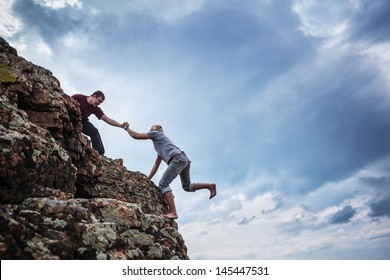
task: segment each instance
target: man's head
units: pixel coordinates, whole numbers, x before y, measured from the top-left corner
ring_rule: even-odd
[[[150,131],[159,131],[163,133],[164,132],[162,126],[158,124],[155,124],[151,126]]]
[[[99,90],[97,91],[96,91],[90,96],[92,97],[91,100],[92,105],[96,107],[97,106],[101,104],[105,100],[105,96],[103,92]]]

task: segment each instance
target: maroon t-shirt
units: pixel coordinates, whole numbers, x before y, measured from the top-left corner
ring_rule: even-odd
[[[93,114],[100,120],[104,113],[101,109],[100,107],[95,107],[88,103],[87,100],[87,96],[86,96],[82,94],[76,94],[71,97],[78,101],[80,105],[80,109],[81,113],[83,119],[88,119],[88,117],[92,114]]]

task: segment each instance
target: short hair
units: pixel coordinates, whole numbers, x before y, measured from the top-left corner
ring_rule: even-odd
[[[91,96],[95,96],[96,98],[101,97],[103,97],[103,100],[105,100],[105,96],[103,92],[99,90],[95,91]]]
[[[161,125],[159,124],[155,124],[151,126],[150,131],[159,131],[163,133],[164,131]]]

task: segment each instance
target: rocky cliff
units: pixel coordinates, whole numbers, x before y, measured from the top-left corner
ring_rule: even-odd
[[[120,159],[114,160],[100,155],[90,147],[89,140],[81,132],[81,116],[76,102],[62,91],[59,81],[50,72],[18,56],[17,51],[0,37],[0,255],[1,259],[188,259],[186,247],[175,221],[161,217],[168,210],[157,187],[143,174],[127,170]]]

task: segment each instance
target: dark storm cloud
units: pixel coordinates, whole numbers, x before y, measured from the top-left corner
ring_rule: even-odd
[[[357,171],[368,162],[377,160],[390,152],[390,111],[383,106],[383,97],[387,95],[387,89],[384,78],[377,69],[368,65],[357,56],[351,54],[341,58],[336,63],[318,71],[311,80],[290,89],[294,93],[289,104],[277,104],[289,108],[301,108],[296,110],[291,110],[291,114],[284,120],[284,124],[275,136],[275,141],[264,146],[258,146],[257,154],[260,161],[267,159],[269,164],[275,162],[275,168],[285,167],[308,179],[306,186],[300,186],[303,191],[309,191],[314,187],[320,186],[327,182],[341,180]],[[265,134],[260,131],[259,135]],[[284,108],[280,108],[281,113]],[[263,145],[260,141],[258,145]]]
[[[375,0],[377,1],[366,0],[362,5],[362,7],[359,11],[354,18],[352,26],[354,27],[352,34],[352,38],[357,39],[363,39],[371,41],[375,41],[379,42],[388,40],[390,36],[390,1],[386,0]]]
[[[390,177],[387,177],[384,176],[380,177],[362,177],[358,179],[364,184],[368,186],[373,187],[378,191],[386,193],[390,195]]]
[[[371,211],[369,214],[370,217],[382,217],[386,216],[390,217],[390,177],[381,176],[383,177],[363,177],[359,180],[368,187],[373,188],[376,192],[372,202],[370,204]]]
[[[330,221],[333,224],[339,224],[346,223],[350,222],[350,219],[356,214],[356,210],[350,206],[345,206],[344,208],[333,215]]]
[[[342,83],[333,89],[322,89],[327,93],[314,100],[311,105],[317,113],[309,120],[301,119],[302,124],[306,126],[299,132],[306,131],[293,140],[305,143],[311,148],[302,157],[306,156],[306,162],[316,162],[312,156],[317,157],[317,163],[311,166],[306,166],[304,170],[308,173],[314,174],[317,179],[326,179],[338,180],[347,174],[354,172],[366,163],[380,158],[390,152],[390,112],[383,110],[378,110],[380,99],[374,97],[368,98],[374,88],[368,88],[363,94],[357,93],[359,87],[364,88],[364,84],[370,84],[374,78],[368,73],[357,73],[350,78],[342,72],[355,71],[346,67],[338,73],[343,77]],[[357,64],[349,62],[357,67],[362,67]],[[312,111],[307,114],[313,116]],[[301,136],[307,138],[302,140]]]
[[[371,212],[369,215],[372,217],[381,217],[386,216],[390,217],[390,196],[382,198],[378,201],[371,204],[370,203]]]
[[[50,43],[65,34],[78,28],[83,28],[82,23],[83,17],[87,16],[71,7],[65,7],[61,9],[52,9],[48,7],[44,7],[31,0],[16,0],[12,7],[14,13],[23,23],[24,29],[21,33],[25,34],[34,31],[38,33],[45,41]]]
[[[276,23],[261,18],[254,13],[239,8],[233,9],[219,7],[205,11],[196,13],[182,21],[181,25],[177,27],[176,34],[172,38],[178,45],[182,46],[182,56],[199,55],[198,59],[213,62],[206,65],[198,65],[205,68],[201,71],[213,72],[213,76],[221,77],[220,82],[239,78],[248,90],[240,92],[232,92],[230,96],[224,96],[231,101],[231,105],[240,108],[243,97],[253,94],[253,87],[257,90],[267,84],[275,75],[279,75],[294,65],[301,59],[312,52],[312,42],[288,24],[294,19],[286,6],[283,10],[278,11],[283,20]],[[250,75],[246,74],[250,69]]]

